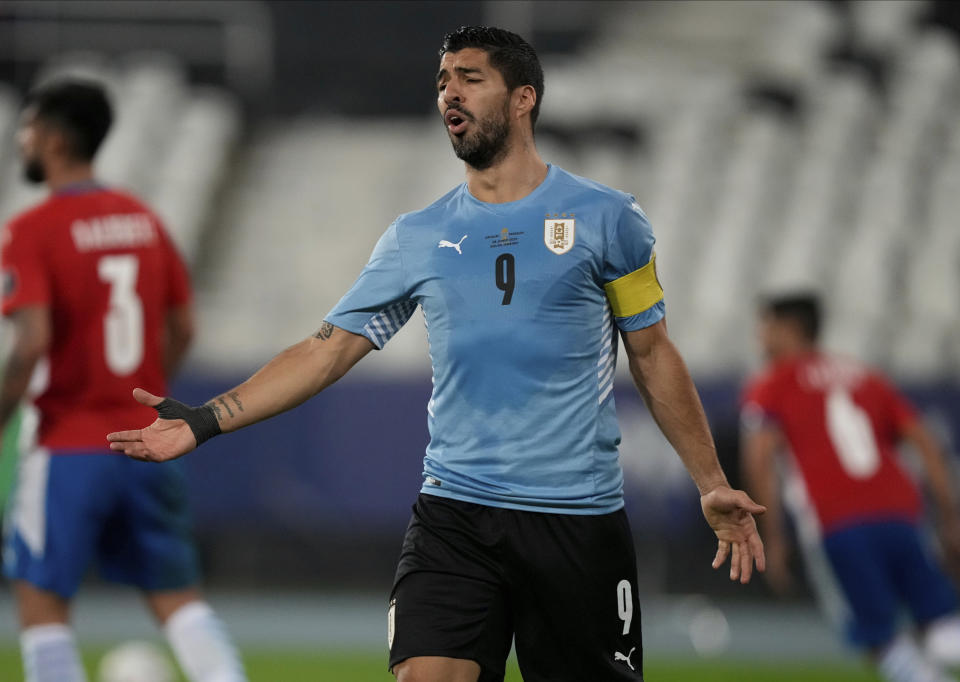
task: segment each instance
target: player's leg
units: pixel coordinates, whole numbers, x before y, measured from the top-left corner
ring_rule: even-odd
[[[202,601],[202,593],[198,588],[190,587],[181,589],[146,592],[144,594],[148,607],[158,624],[165,625],[174,614],[184,607],[194,602]]]
[[[502,682],[512,634],[507,617],[507,608],[501,590],[495,584],[462,575],[420,571],[406,576],[397,583],[391,601],[388,629],[391,669],[399,682]]]
[[[69,601],[77,589],[88,564],[110,494],[101,484],[103,479],[102,462],[85,455],[53,455],[42,449],[29,452],[21,460],[17,477],[17,484],[5,522],[4,567],[6,575],[14,581],[21,626],[21,648],[27,682],[76,682],[86,680],[73,633],[69,623]]]
[[[186,675],[192,682],[243,682],[246,678],[240,658],[223,625],[213,610],[203,599],[199,590],[194,587],[177,590],[155,591],[146,593],[147,602],[156,619],[161,625],[175,655]]]
[[[643,657],[640,608],[637,591],[637,567],[633,540],[626,514],[622,511],[601,515],[564,515],[514,512],[509,530],[511,561],[508,577],[516,631],[516,648],[523,679],[528,682],[643,681]]]
[[[72,629],[69,624],[69,602],[55,593],[40,589],[23,580],[16,580],[13,585],[19,613],[21,633],[20,640],[26,682],[81,682],[86,679]]]
[[[160,624],[183,671],[191,682],[245,682],[246,678],[240,658],[224,626],[197,589],[199,571],[191,535],[185,481],[181,462],[159,465],[116,457],[119,478],[125,482],[124,497],[107,523],[99,545],[102,574],[109,579],[137,586],[143,591],[149,608]]]
[[[393,671],[398,682],[435,682],[441,680],[445,682],[478,682],[481,672],[480,664],[470,660],[431,656],[409,658],[394,667]]]
[[[24,580],[13,581],[14,593],[18,608],[19,622],[21,629],[47,624],[68,624],[70,619],[70,601],[51,591],[41,589]]]
[[[933,550],[919,528],[910,523],[886,524],[885,537],[895,582],[923,636],[925,653],[930,660],[950,668],[960,668],[960,616],[958,598],[956,591],[935,557]]]
[[[513,633],[502,580],[499,545],[502,533],[498,509],[421,494],[416,504],[404,541],[388,613],[388,641],[390,649],[390,668],[400,682],[502,682]]]
[[[937,619],[931,622],[923,629],[924,645],[925,652],[930,659],[956,672],[960,672],[960,615],[954,614]]]
[[[900,598],[895,567],[891,562],[887,523],[865,523],[860,525],[828,534],[824,540],[827,556],[847,600],[851,615],[848,635],[852,643],[867,652],[882,677],[890,682],[949,682],[949,678],[925,657],[911,636],[904,633],[897,634],[897,626]]]
[[[954,678],[948,675],[926,658],[912,637],[903,632],[892,641],[872,652],[872,657],[882,678],[890,682],[956,682]]]

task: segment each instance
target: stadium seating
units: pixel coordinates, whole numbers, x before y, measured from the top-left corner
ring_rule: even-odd
[[[105,182],[135,192],[156,207],[187,259],[193,262],[201,247],[201,233],[228,169],[226,164],[240,134],[240,106],[233,96],[220,89],[190,89],[182,64],[169,55],[158,53],[129,54],[120,60],[111,60],[98,53],[66,53],[48,61],[34,78],[37,84],[59,77],[81,77],[104,83],[114,100],[116,122],[97,159],[97,173]],[[0,174],[5,179],[0,186],[0,217],[4,219],[43,197],[44,190],[22,182],[13,134],[19,113],[19,100],[12,90],[0,89]]]
[[[185,104],[182,115],[171,138],[171,145],[164,161],[157,172],[153,190],[148,196],[184,254],[193,263],[201,249],[202,232],[210,210],[210,203],[217,194],[226,175],[231,154],[239,138],[241,124],[238,103],[223,90],[206,89],[194,92]]]
[[[673,334],[698,375],[739,374],[753,363],[751,320],[757,294],[801,287],[825,293],[832,313],[827,342],[918,380],[960,375],[960,243],[955,219],[960,203],[960,56],[954,36],[920,23],[922,2],[853,2],[843,10],[826,3],[692,3],[610,4],[595,39],[576,56],[546,57],[547,89],[538,141],[547,160],[635,194],[654,224]],[[117,61],[77,55],[48,65],[47,74],[69,67],[107,80],[118,92],[119,123],[99,162],[104,178],[125,184],[155,203],[187,257],[201,267],[200,300],[206,328],[194,359],[203,364],[248,367],[276,349],[278,337],[289,342],[309,332],[359,271],[377,238],[397,213],[422,207],[462,180],[461,168],[449,152],[435,113],[411,121],[319,117],[263,121],[241,140],[240,105],[224,92],[192,88],[182,65],[166,56],[136,55]],[[5,216],[37,196],[15,181],[12,147],[0,145],[0,212]],[[394,340],[391,366],[426,372],[421,325]],[[16,94],[0,90],[0,131],[8,139],[16,114]],[[229,303],[243,299],[248,315],[234,316]],[[226,350],[215,338],[226,332],[236,341]]]
[[[828,307],[827,345],[874,361],[893,373],[955,453],[960,434],[954,416],[960,371],[960,68],[956,38],[929,24],[923,1],[777,2],[689,0],[670,3],[516,3],[530,25],[510,27],[533,37],[545,63],[546,95],[537,131],[538,148],[547,161],[635,194],[657,232],[658,274],[666,292],[670,332],[694,370],[724,467],[736,482],[737,397],[744,375],[758,363],[753,326],[754,303],[762,293],[809,288],[824,293]],[[194,405],[232,386],[282,348],[311,334],[360,271],[378,238],[397,214],[424,207],[463,180],[462,165],[451,152],[430,92],[430,73],[381,73],[379,82],[354,78],[352,54],[334,62],[344,73],[318,75],[290,56],[313,50],[312,31],[278,19],[273,50],[265,29],[258,50],[276,57],[257,63],[250,47],[276,3],[245,2],[232,7],[258,15],[228,35],[228,54],[221,54],[210,20],[168,24],[151,15],[106,27],[79,19],[73,4],[54,21],[82,23],[94,35],[125,33],[125,40],[90,42],[104,52],[65,52],[33,70],[44,49],[29,49],[0,78],[19,78],[14,87],[0,82],[0,222],[45,194],[21,181],[13,136],[26,83],[71,73],[105,81],[114,97],[119,118],[97,164],[104,180],[139,192],[156,208],[193,268],[200,334],[172,394]],[[211,443],[188,464],[205,566],[215,586],[368,586],[389,578],[426,441],[423,416],[430,370],[425,328],[419,312],[382,353],[371,353],[344,382],[294,413]],[[704,531],[689,478],[626,380],[616,388],[627,494],[651,591],[722,591],[723,577],[699,572]],[[379,92],[384,82],[423,103],[417,114],[348,115],[338,108],[364,88],[391,106],[392,98]],[[170,54],[124,52],[136,38],[165,35]],[[392,43],[361,51],[358,74],[394,49]],[[574,32],[562,24],[569,4],[589,19]],[[124,3],[77,3],[104,12],[113,8],[135,15]],[[390,26],[415,51],[427,39]],[[84,44],[50,30],[49,46]],[[192,3],[175,3],[163,12],[190,15]],[[480,3],[489,18],[511,3]],[[228,3],[195,3],[229,15]],[[12,3],[33,13],[38,3]]]
[[[875,102],[862,80],[852,73],[842,73],[825,77],[811,99],[812,104],[796,164],[792,194],[786,202],[779,248],[774,249],[764,277],[759,281],[765,291],[778,291],[796,289],[815,289],[832,269],[823,255],[835,249],[844,233],[844,206],[848,207],[857,185],[854,179],[863,167]]]

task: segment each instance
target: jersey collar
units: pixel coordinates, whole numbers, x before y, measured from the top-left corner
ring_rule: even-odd
[[[548,171],[543,181],[526,196],[514,201],[497,203],[485,202],[478,199],[471,194],[466,182],[462,184],[463,194],[468,200],[476,205],[484,207],[496,213],[504,213],[514,209],[525,202],[529,202],[535,199],[546,191],[552,183],[556,175],[556,168],[553,164],[547,163]]]
[[[72,196],[90,193],[102,190],[105,187],[95,180],[85,180],[65,185],[54,192],[54,196]]]

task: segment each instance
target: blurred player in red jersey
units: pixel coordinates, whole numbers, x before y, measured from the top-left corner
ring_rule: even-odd
[[[754,498],[769,509],[760,522],[767,551],[767,579],[777,592],[787,592],[792,583],[787,564],[788,553],[775,457],[782,449],[792,455],[783,463],[794,506],[798,508],[798,537],[819,556],[807,556],[812,570],[818,558],[826,560],[829,579],[843,596],[842,612],[851,641],[870,655],[884,678],[893,682],[939,682],[952,679],[939,666],[960,666],[960,617],[956,592],[925,541],[919,522],[923,507],[920,492],[897,460],[897,443],[906,439],[920,453],[937,513],[942,544],[947,561],[960,561],[960,509],[947,461],[911,405],[883,376],[854,360],[827,354],[817,347],[821,316],[818,298],[803,294],[769,299],[761,306],[760,339],[769,366],[748,385],[743,403],[743,464]],[[900,612],[905,605],[923,640],[922,650],[908,633],[898,633]]]
[[[41,88],[27,96],[18,137],[26,179],[47,185],[52,196],[9,222],[2,235],[3,313],[12,323],[13,342],[0,385],[0,427],[4,427],[24,397],[28,400],[24,431],[36,434],[30,443],[23,442],[17,487],[6,523],[3,569],[14,582],[21,624],[21,645],[27,682],[77,682],[85,678],[69,623],[69,603],[90,563],[95,560],[105,578],[141,588],[187,676],[195,682],[242,682],[246,676],[228,636],[198,590],[196,558],[190,537],[183,471],[176,465],[151,466],[110,452],[102,434],[121,420],[151,418],[151,409],[129,403],[130,388],[146,384],[163,393],[167,378],[182,360],[194,332],[189,279],[179,255],[156,216],[134,197],[102,186],[93,178],[92,161],[111,124],[112,112],[104,91],[94,83],[64,80]]]

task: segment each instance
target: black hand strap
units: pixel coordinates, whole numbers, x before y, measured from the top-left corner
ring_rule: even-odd
[[[221,433],[220,426],[213,409],[208,405],[203,405],[199,407],[193,407],[170,398],[166,398],[155,407],[160,418],[171,420],[182,419],[187,423],[194,435],[198,446],[207,440]]]

